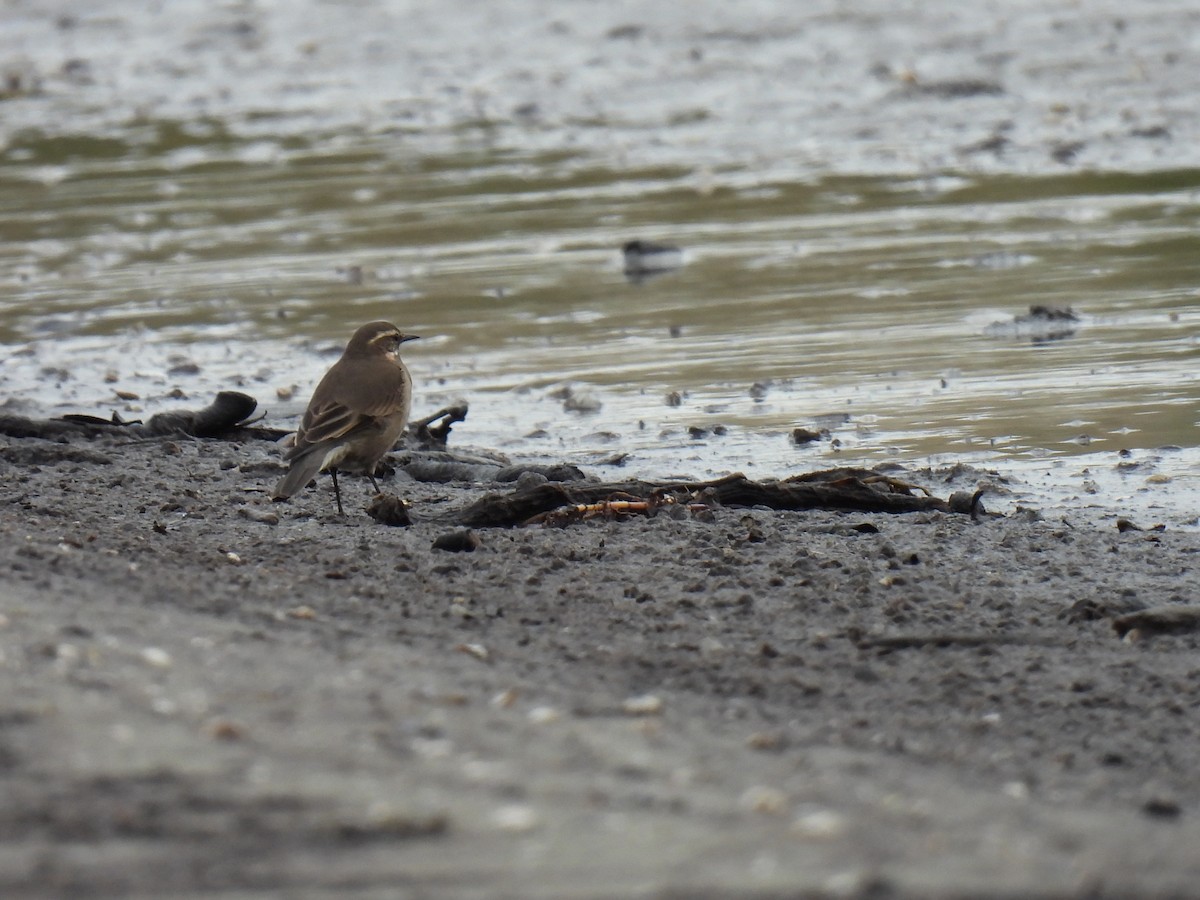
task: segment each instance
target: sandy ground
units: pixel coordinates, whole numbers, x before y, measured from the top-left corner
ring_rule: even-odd
[[[504,485],[422,485],[398,476],[386,488],[411,500],[417,525],[388,529],[365,516],[366,482],[344,479],[351,516],[336,518],[328,480],[285,505],[271,505],[263,492],[280,472],[275,447],[217,441],[0,441],[0,558],[8,575],[0,592],[0,894],[6,897],[375,897],[1192,896],[1200,873],[1200,782],[1196,768],[1200,674],[1195,633],[1119,640],[1108,617],[1125,610],[1194,599],[1197,534],[1077,528],[1024,513],[996,519],[927,512],[900,516],[739,509],[482,532],[474,553],[432,550],[444,511]],[[877,636],[953,635],[970,640],[895,648],[870,645]],[[923,477],[936,494],[974,487],[980,472]]]

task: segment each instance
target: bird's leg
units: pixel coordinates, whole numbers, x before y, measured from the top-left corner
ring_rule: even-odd
[[[372,472],[367,475],[375,494],[379,494],[381,491]]]
[[[335,493],[335,499],[339,515],[345,516],[340,495],[340,491],[336,469],[330,469],[329,471],[331,475]]]

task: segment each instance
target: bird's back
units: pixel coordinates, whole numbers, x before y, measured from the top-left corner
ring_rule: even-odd
[[[326,374],[316,389],[303,417],[293,446],[286,458],[295,459],[314,445],[351,439],[366,431],[381,430],[391,433],[393,443],[405,426],[411,402],[412,383],[406,367],[399,361],[384,368],[375,360],[341,358]]]

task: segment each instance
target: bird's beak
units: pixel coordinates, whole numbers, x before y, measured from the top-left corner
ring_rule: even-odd
[[[420,336],[416,335],[408,334],[402,334],[399,339],[400,343],[416,340],[420,339]]]

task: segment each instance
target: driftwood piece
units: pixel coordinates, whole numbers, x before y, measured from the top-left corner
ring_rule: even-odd
[[[53,441],[110,436],[145,438],[185,436],[236,441],[261,440],[275,442],[291,434],[292,430],[260,426],[250,418],[257,407],[257,401],[249,395],[234,391],[221,391],[205,408],[172,410],[157,414],[145,421],[124,419],[115,412],[110,419],[82,414],[69,414],[56,419],[39,420],[17,415],[0,415],[0,435],[17,438],[36,438]],[[404,444],[423,448],[445,449],[452,424],[465,420],[469,406],[462,404],[442,409],[423,419],[410,423]]]
[[[126,431],[124,427],[98,419],[96,424],[82,422],[59,420],[37,420],[18,415],[6,414],[0,416],[0,435],[20,439],[35,438],[53,441],[64,441],[71,438],[86,437],[93,437],[103,434],[111,434],[117,431]]]
[[[407,429],[408,437],[406,443],[422,449],[446,450],[452,425],[465,420],[469,407],[464,403],[442,409],[422,419],[410,422]],[[431,424],[439,419],[443,420],[436,425]]]
[[[1200,607],[1180,604],[1169,604],[1149,608],[1116,617],[1112,622],[1113,628],[1122,639],[1134,631],[1141,634],[1183,633],[1200,630]]]
[[[468,527],[504,527],[522,524],[537,515],[563,506],[596,503],[614,495],[652,500],[685,495],[707,503],[729,506],[763,506],[779,510],[827,509],[896,513],[924,511],[951,511],[950,504],[938,498],[883,492],[853,479],[841,479],[834,485],[812,483],[755,482],[738,473],[712,481],[656,483],[637,481],[585,485],[549,483],[504,494],[489,494],[472,504],[447,516],[456,523]]]
[[[14,415],[0,416],[0,434],[12,437],[62,440],[77,437],[91,438],[112,435],[147,437],[189,436],[202,438],[279,440],[287,431],[256,426],[249,419],[257,406],[255,399],[241,392],[221,391],[209,406],[196,410],[175,410],[156,414],[144,423],[139,420],[127,421],[116,414],[109,420],[87,415],[73,414],[50,420],[36,420]]]

